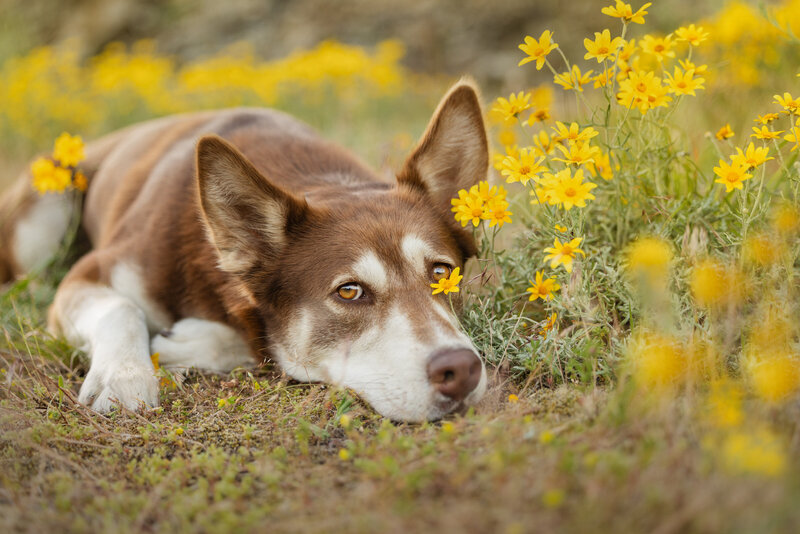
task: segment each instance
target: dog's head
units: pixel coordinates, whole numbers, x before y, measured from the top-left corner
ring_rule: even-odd
[[[198,172],[201,202],[208,232],[219,253],[220,268],[238,276],[267,321],[267,336],[274,356],[290,376],[302,381],[319,381],[350,387],[364,397],[378,412],[394,420],[415,421],[434,419],[480,400],[486,389],[486,369],[471,341],[460,329],[454,312],[460,305],[458,293],[432,295],[431,283],[445,277],[476,253],[471,228],[464,229],[452,218],[450,199],[487,176],[488,146],[478,97],[472,86],[462,82],[453,87],[440,104],[418,146],[408,158],[393,187],[340,185],[300,198],[270,182],[233,147],[217,137],[203,138],[198,147]]]

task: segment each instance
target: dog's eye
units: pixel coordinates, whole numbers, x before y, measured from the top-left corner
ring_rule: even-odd
[[[341,286],[337,289],[337,293],[339,296],[341,298],[348,301],[356,300],[362,297],[364,293],[363,288],[359,284],[353,283],[348,283]]]
[[[451,269],[448,265],[441,263],[437,263],[432,267],[431,276],[433,280],[437,282],[449,277],[451,273]]]

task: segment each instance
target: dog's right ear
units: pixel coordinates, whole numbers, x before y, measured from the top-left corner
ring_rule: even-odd
[[[272,183],[260,173],[240,151],[218,136],[207,136],[200,139],[197,148],[197,175],[201,209],[208,236],[218,253],[220,268],[231,273],[243,274],[258,263],[277,256],[286,243],[288,228],[304,220],[309,209],[305,200],[299,199]]]

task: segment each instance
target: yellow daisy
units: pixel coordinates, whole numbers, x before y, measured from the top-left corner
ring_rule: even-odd
[[[719,140],[723,140],[728,139],[734,136],[735,134],[731,127],[729,123],[727,123],[716,132],[715,137]]]
[[[695,90],[701,89],[705,89],[703,85],[705,78],[698,77],[694,77],[694,70],[681,71],[679,67],[674,67],[674,75],[670,75],[669,72],[665,73],[670,92],[680,95],[690,95],[695,96]]]
[[[693,24],[691,24],[687,27],[681,27],[675,31],[677,41],[686,41],[693,46],[697,46],[708,38],[709,34],[704,31],[703,27],[697,27]]]
[[[620,0],[615,0],[615,6],[610,6],[602,8],[601,12],[606,15],[613,17],[622,19],[626,23],[631,23],[644,24],[644,15],[649,14],[645,9],[653,4],[649,2],[645,4],[635,12],[633,12],[631,5],[625,3]]]
[[[563,208],[568,211],[573,207],[577,207],[581,208],[586,206],[585,201],[595,199],[594,195],[590,191],[598,186],[591,182],[583,182],[584,177],[582,169],[577,170],[574,176],[571,176],[569,169],[565,169],[553,175],[551,191],[549,198],[549,203]]]
[[[753,177],[752,175],[747,173],[747,168],[740,164],[730,164],[722,160],[719,161],[720,166],[714,168],[714,173],[720,177],[714,182],[724,184],[726,188],[726,193],[734,190],[743,188],[742,182]]]
[[[84,146],[81,136],[72,136],[65,132],[56,139],[53,154],[53,158],[59,162],[62,167],[75,167],[79,163],[85,159]]]
[[[549,30],[544,30],[538,41],[530,36],[526,36],[523,44],[518,45],[520,49],[529,56],[521,60],[517,65],[520,66],[532,61],[536,61],[536,69],[539,70],[544,66],[546,56],[553,50],[557,48],[558,44],[551,42],[552,34]]]
[[[661,62],[668,58],[675,58],[675,51],[672,50],[673,44],[671,36],[670,34],[665,37],[656,37],[649,35],[645,35],[640,42],[640,46],[643,52],[654,55],[660,63]]]
[[[566,71],[560,74],[556,74],[554,77],[554,83],[562,86],[566,90],[575,90],[579,92],[583,92],[583,87],[581,86],[588,84],[591,80],[591,74],[594,70],[590,70],[585,73],[582,73],[577,65],[573,65],[570,71]]]
[[[62,193],[72,184],[72,172],[59,166],[56,166],[52,160],[45,158],[37,158],[31,165],[30,169],[33,187],[41,194],[52,192]]]
[[[501,116],[505,122],[510,122],[515,121],[519,114],[528,109],[532,106],[530,102],[531,94],[521,91],[516,94],[512,93],[508,99],[501,97],[498,98],[496,104],[491,110]]]
[[[568,126],[557,120],[556,126],[552,128],[556,135],[561,139],[568,141],[570,144],[588,142],[599,134],[592,126],[581,130],[577,122],[573,122]]]
[[[785,112],[789,114],[796,114],[800,113],[800,98],[793,98],[791,94],[786,91],[783,96],[779,95],[774,95],[775,100],[774,102],[780,105],[784,108]]]
[[[458,285],[463,276],[459,274],[460,270],[460,267],[456,267],[448,278],[444,278],[435,283],[429,285],[434,289],[431,294],[435,295],[442,292],[446,295],[452,292],[460,292]]]
[[[752,142],[747,147],[744,153],[741,148],[736,147],[737,154],[731,156],[732,164],[734,165],[743,166],[745,169],[750,170],[754,169],[769,160],[775,159],[771,157],[766,157],[769,152],[769,147],[762,147],[756,148]]]
[[[507,183],[521,182],[523,185],[527,185],[528,181],[536,178],[541,172],[547,169],[541,165],[545,158],[543,157],[538,157],[526,147],[520,150],[518,157],[509,156],[503,161],[503,165],[501,169],[501,174],[506,177]]]
[[[606,29],[601,32],[594,32],[595,40],[584,38],[584,44],[587,51],[584,57],[585,61],[592,58],[596,59],[599,63],[609,59],[616,51],[624,45],[624,40],[620,37],[611,38],[610,31]]]
[[[761,126],[760,129],[756,127],[752,127],[753,132],[755,133],[750,136],[760,139],[767,140],[778,139],[784,131],[772,131],[766,126]]]
[[[555,278],[550,278],[544,279],[544,274],[540,271],[535,272],[535,281],[529,280],[531,287],[527,288],[526,291],[532,293],[529,297],[529,301],[534,301],[540,298],[544,301],[552,299],[554,292],[560,289],[560,287]]]
[[[559,265],[563,265],[568,274],[572,272],[572,265],[577,253],[582,254],[585,258],[585,253],[579,248],[582,238],[576,238],[568,242],[562,243],[555,237],[553,247],[544,248],[544,251],[547,255],[544,260],[545,262],[550,261],[550,267],[555,268]]]

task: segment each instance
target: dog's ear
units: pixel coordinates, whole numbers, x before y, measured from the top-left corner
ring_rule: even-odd
[[[479,181],[486,178],[489,161],[487,137],[478,96],[475,86],[464,80],[452,87],[442,100],[414,152],[410,155],[398,176],[398,183],[425,192],[440,207],[450,209],[450,200],[455,197],[460,189],[468,189]]]
[[[200,139],[197,148],[197,175],[201,209],[208,236],[218,252],[220,268],[231,273],[243,274],[258,262],[275,257],[285,245],[290,226],[304,221],[309,209],[305,200],[297,198],[269,181],[234,147],[218,136],[207,136]]]

